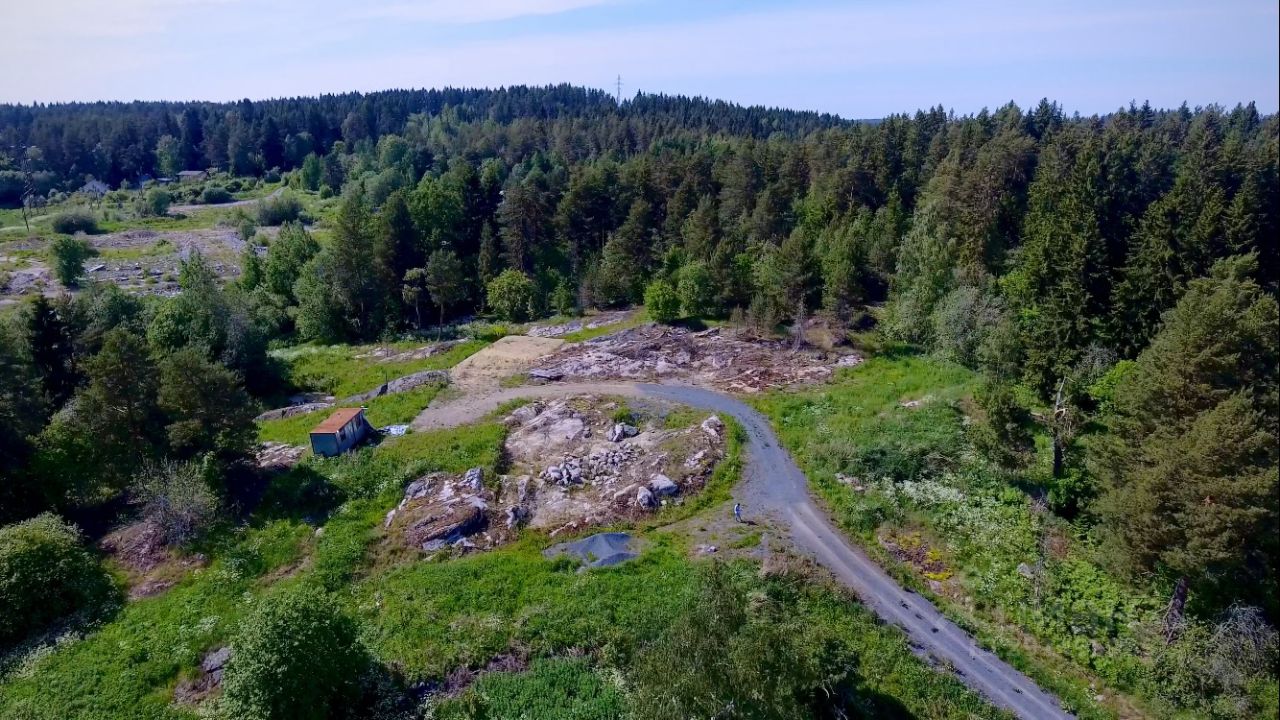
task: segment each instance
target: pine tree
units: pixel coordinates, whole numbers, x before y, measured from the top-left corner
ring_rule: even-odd
[[[1278,453],[1275,438],[1280,426],[1277,363],[1280,358],[1275,331],[1280,319],[1275,298],[1263,292],[1252,278],[1258,269],[1255,255],[1220,260],[1209,277],[1193,280],[1153,341],[1115,389],[1114,414],[1107,420],[1110,432],[1094,458],[1095,470],[1103,480],[1105,493],[1099,506],[1116,559],[1135,569],[1162,571],[1189,580],[1192,586],[1222,591],[1225,597],[1239,596],[1242,587],[1261,587],[1274,568],[1278,510],[1276,506]]]

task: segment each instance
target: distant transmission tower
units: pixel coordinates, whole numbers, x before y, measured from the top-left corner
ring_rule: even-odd
[[[620,106],[621,102],[621,95],[622,83],[620,73],[616,80],[616,101]]]

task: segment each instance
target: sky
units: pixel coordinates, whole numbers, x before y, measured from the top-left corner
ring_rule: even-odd
[[[1280,101],[1280,16],[1277,0],[1082,0],[1071,2],[945,2],[936,0],[210,0],[0,0],[0,27],[7,28],[0,48],[0,103],[107,100],[233,100],[412,87],[488,87],[566,83],[613,90],[620,75],[624,98],[638,92],[696,95],[744,103],[828,112],[848,118],[871,118],[940,105],[963,115],[1014,101],[1025,108],[1048,96],[1070,112],[1105,113],[1134,101],[1159,107],[1256,102],[1262,112],[1276,112]]]

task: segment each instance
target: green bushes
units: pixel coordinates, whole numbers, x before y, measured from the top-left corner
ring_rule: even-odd
[[[626,717],[624,697],[619,688],[600,673],[593,670],[584,658],[537,660],[526,673],[486,673],[461,697],[443,702],[435,708],[434,716],[440,720],[463,720],[477,718],[554,718],[558,720],[614,720]]]
[[[0,647],[7,646],[45,628],[57,620],[78,612],[93,613],[109,602],[114,592],[109,576],[82,545],[78,531],[54,515],[46,513],[30,520],[0,528]]]
[[[52,220],[52,228],[55,233],[71,235],[80,232],[88,234],[96,234],[99,230],[96,218],[89,212],[78,210],[72,210],[55,215]]]
[[[204,189],[200,196],[200,202],[204,204],[220,204],[232,201],[232,195],[225,187],[217,186],[209,186]]]
[[[84,262],[89,258],[97,255],[97,251],[85,240],[79,237],[61,235],[54,238],[50,245],[50,254],[54,272],[61,283],[67,287],[75,287],[84,273]]]
[[[278,718],[309,720],[340,716],[342,708],[354,703],[360,691],[360,682],[370,662],[358,642],[356,624],[341,612],[327,595],[312,589],[292,589],[265,600],[242,625],[232,645],[233,654],[225,670],[223,708],[227,716],[244,720],[268,720]]]
[[[145,217],[162,217],[166,215],[172,202],[172,197],[167,190],[160,188],[153,188],[138,198],[137,209],[139,215]]]
[[[648,285],[644,294],[644,303],[649,316],[655,321],[661,323],[670,323],[679,317],[681,302],[680,297],[669,283],[663,280],[655,280]]]
[[[687,317],[705,317],[715,313],[715,281],[706,264],[701,262],[693,262],[681,268],[678,274],[677,287],[682,309]]]
[[[487,303],[500,318],[510,321],[519,321],[527,318],[535,289],[534,283],[528,276],[514,269],[506,269],[487,285]]]
[[[258,225],[263,226],[276,226],[285,223],[299,220],[302,216],[303,208],[299,199],[291,193],[285,192],[278,195],[270,196],[261,200],[257,206],[256,216]]]

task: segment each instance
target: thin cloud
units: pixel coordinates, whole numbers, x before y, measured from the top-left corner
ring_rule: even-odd
[[[467,3],[454,0],[427,0],[423,2],[380,5],[373,4],[356,12],[354,16],[370,19],[387,19],[438,24],[471,24],[503,21],[536,16],[555,15],[575,10],[611,4],[618,0],[473,0]]]

